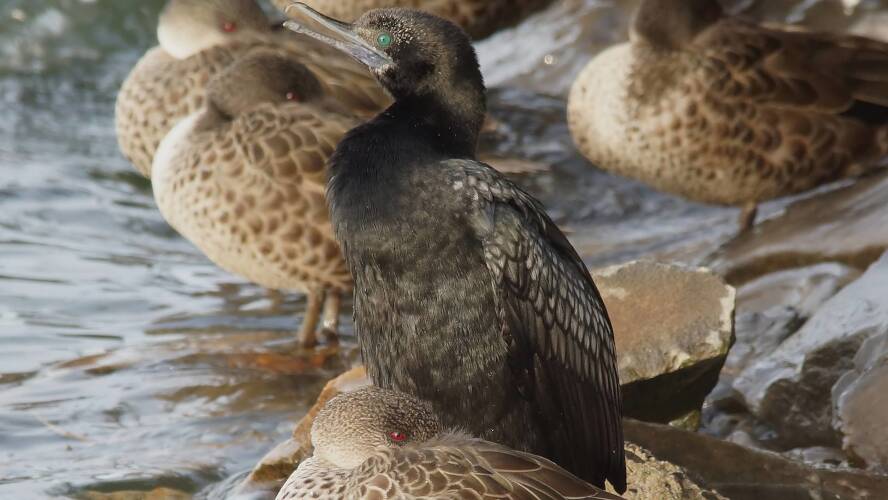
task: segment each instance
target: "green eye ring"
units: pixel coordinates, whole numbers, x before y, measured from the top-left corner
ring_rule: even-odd
[[[390,46],[393,42],[393,38],[391,34],[384,32],[378,35],[377,40],[377,44],[382,48],[386,48]]]

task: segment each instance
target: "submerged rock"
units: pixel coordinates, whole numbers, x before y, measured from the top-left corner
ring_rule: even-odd
[[[129,491],[107,492],[100,492],[90,491],[78,496],[79,499],[86,500],[187,500],[192,498],[192,494],[181,491],[168,488],[161,487],[156,489],[148,491]]]
[[[310,435],[311,427],[315,417],[322,407],[332,398],[342,393],[352,391],[371,384],[363,366],[357,366],[333,379],[325,385],[317,400],[304,417],[296,424],[291,438],[277,446],[263,457],[239,489],[238,494],[246,497],[252,492],[267,490],[276,491],[282,486],[283,482],[295,469],[302,460],[311,456],[313,451]]]
[[[888,490],[888,477],[860,471],[818,468],[795,462],[775,453],[755,450],[706,435],[684,431],[670,426],[626,420],[624,426],[626,439],[648,449],[659,458],[683,468],[689,476],[708,488],[713,488],[732,500],[882,500]]]
[[[787,447],[820,445],[831,446],[840,443],[840,435],[833,425],[836,420],[842,429],[854,428],[855,422],[863,422],[868,415],[854,410],[856,398],[871,395],[872,377],[879,374],[872,359],[879,359],[873,345],[879,336],[888,335],[888,296],[885,292],[885,285],[888,281],[888,254],[885,254],[858,279],[825,303],[800,330],[785,341],[771,354],[755,362],[736,379],[734,387],[741,392],[750,410],[759,418],[766,421],[778,431],[780,444]],[[888,434],[887,430],[865,437],[874,441]],[[840,402],[838,416],[833,410],[833,399]],[[837,384],[844,376],[843,383]]]
[[[734,339],[734,313],[735,291],[714,274],[704,269],[692,269],[648,262],[636,262],[592,272],[604,300],[614,328],[621,382],[623,388],[625,416],[664,423],[687,417],[700,409],[704,399],[718,381],[719,373]]]
[[[732,284],[738,284],[774,271],[826,262],[840,262],[863,270],[888,248],[888,231],[884,230],[888,215],[888,171],[863,177],[852,185],[806,198],[790,205],[783,214],[760,223],[755,229],[740,236],[721,249],[709,264]]]

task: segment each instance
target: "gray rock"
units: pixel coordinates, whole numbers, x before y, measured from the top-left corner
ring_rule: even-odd
[[[851,267],[835,263],[828,263],[803,268],[781,271],[758,278],[739,287],[737,293],[736,342],[728,356],[722,375],[737,376],[752,362],[770,354],[788,337],[795,332],[816,312],[818,308],[848,284],[860,276],[860,272]]]
[[[833,427],[834,415],[831,394],[835,385],[843,375],[855,368],[855,356],[867,339],[888,333],[888,294],[885,289],[888,278],[888,253],[868,269],[861,278],[849,285],[824,304],[799,331],[787,339],[770,355],[754,363],[736,379],[734,387],[741,392],[749,408],[755,415],[771,424],[779,432],[781,444],[788,447],[820,445],[833,446],[839,444],[840,436]]]
[[[627,500],[728,500],[716,492],[699,486],[686,471],[672,463],[659,460],[647,450],[635,444],[627,443],[625,447],[627,467],[628,489],[623,495]]]
[[[843,448],[855,464],[888,472],[888,429],[885,424],[888,420],[888,399],[885,392],[888,387],[888,325],[885,333],[874,335],[865,340],[854,361],[854,367],[843,375],[833,388],[834,427],[843,434]]]
[[[731,283],[736,285],[774,271],[826,262],[840,262],[863,270],[888,248],[888,231],[884,230],[888,216],[888,172],[881,172],[861,179],[849,186],[813,195],[793,203],[780,215],[758,224],[755,229],[738,237],[723,247],[708,263],[715,270]]]
[[[692,269],[648,262],[635,262],[592,272],[613,322],[621,382],[623,387],[625,415],[647,421],[666,422],[682,419],[699,410],[706,396],[714,386],[734,338],[734,314],[735,290],[706,269]]]
[[[888,477],[855,470],[827,469],[810,466],[790,460],[776,453],[755,450],[698,433],[689,432],[664,425],[624,420],[625,438],[651,451],[656,457],[681,467],[690,478],[703,487],[712,488],[732,500],[884,500],[888,491]]]
[[[620,375],[627,414],[667,422],[696,415],[705,397],[715,384],[733,339],[735,290],[709,271],[645,262],[636,262],[593,272],[613,322],[619,358]],[[311,453],[309,430],[315,414],[325,402],[340,393],[368,384],[364,370],[359,367],[329,382],[315,405],[297,425],[291,439],[275,448],[255,468],[239,491],[243,493],[270,491],[279,486],[300,461]],[[638,483],[637,495],[629,498],[650,499],[715,499],[720,497],[696,487],[691,480],[681,475],[676,467],[656,461],[636,448],[626,448],[630,453],[630,484]],[[652,489],[659,480],[660,490]]]

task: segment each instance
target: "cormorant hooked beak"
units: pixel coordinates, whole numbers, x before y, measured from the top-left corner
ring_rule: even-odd
[[[305,34],[334,47],[350,55],[373,70],[378,70],[394,63],[389,56],[366,41],[357,33],[354,25],[337,20],[320,13],[302,2],[290,4],[286,9],[287,13],[296,10],[331,33],[332,36],[325,35],[299,22],[290,20],[284,23],[285,27],[295,32]]]

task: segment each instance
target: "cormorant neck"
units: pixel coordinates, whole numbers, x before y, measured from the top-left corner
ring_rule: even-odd
[[[486,113],[486,98],[483,83],[463,82],[459,87],[453,86],[431,92],[394,94],[396,101],[381,116],[409,126],[423,134],[435,149],[439,149],[453,157],[464,158],[474,158],[480,132]]]

